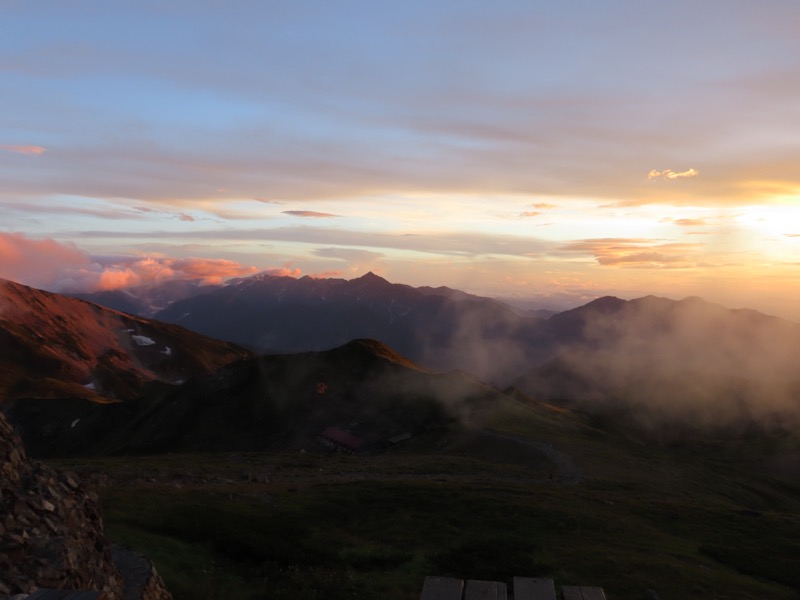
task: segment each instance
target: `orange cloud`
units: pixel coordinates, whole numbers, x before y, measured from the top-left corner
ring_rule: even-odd
[[[281,277],[292,277],[296,278],[302,275],[301,269],[297,268],[292,268],[288,266],[278,267],[267,269],[261,272],[274,276]]]
[[[681,178],[689,178],[699,176],[699,171],[693,168],[689,169],[681,172],[676,172],[671,169],[667,169],[663,171],[651,170],[648,174],[648,180],[657,179],[667,179],[671,180]]]
[[[258,273],[258,268],[244,266],[234,261],[223,259],[186,258],[188,259],[166,259],[166,263],[179,279],[201,279],[208,283],[220,281],[232,277],[238,277]]]
[[[38,287],[45,287],[58,280],[65,269],[75,269],[88,268],[90,264],[88,256],[72,244],[63,244],[51,239],[30,239],[21,233],[0,233],[0,278],[8,279]]]
[[[592,255],[599,264],[605,266],[618,266],[630,268],[687,268],[697,266],[698,262],[694,255],[701,246],[697,244],[677,243],[660,243],[656,240],[629,238],[602,238],[598,239],[577,240],[562,247],[563,252]]]
[[[705,226],[709,224],[703,219],[694,219],[684,218],[682,219],[678,219],[671,221],[676,225],[688,227],[701,226]]]
[[[64,292],[111,290],[178,279],[201,280],[205,284],[218,283],[229,278],[255,274],[259,269],[224,259],[153,257],[90,257],[72,244],[64,244],[51,239],[39,240],[31,239],[20,233],[0,233],[0,277],[36,287]],[[297,275],[301,272],[297,269],[288,274]],[[279,272],[289,271],[280,267]]]
[[[233,261],[222,259],[191,258],[181,259],[162,257],[147,257],[127,262],[123,259],[116,259],[118,263],[105,266],[99,273],[92,271],[84,274],[83,289],[110,290],[162,282],[169,280],[200,280],[205,284],[217,284],[229,278],[255,274],[259,270],[254,267],[247,267]]]
[[[527,211],[519,214],[520,217],[525,218],[534,217],[542,214],[541,212],[535,211]]]
[[[106,270],[99,273],[96,284],[93,291],[101,291],[120,289],[132,287],[141,283],[141,278],[133,271],[129,269],[123,270]]]
[[[6,145],[0,144],[0,150],[3,150],[19,154],[28,155],[40,155],[47,151],[47,148],[33,145]]]
[[[339,215],[329,213],[301,210],[291,210],[287,211],[282,211],[283,213],[288,215],[306,218],[337,218],[341,216]]]

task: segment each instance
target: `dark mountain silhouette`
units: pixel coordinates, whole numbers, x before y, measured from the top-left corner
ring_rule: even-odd
[[[228,343],[210,339],[177,326],[131,316],[80,300],[38,290],[5,280],[0,280],[0,404],[19,398],[81,398],[97,402],[124,400],[140,396],[151,383],[176,383],[197,375],[210,373],[229,363],[250,356],[247,351]]]
[[[191,282],[174,282],[119,291],[84,294],[79,297],[113,308],[177,324],[208,336],[233,342],[263,353],[286,353],[330,349],[359,338],[378,339],[426,367],[442,371],[462,369],[496,385],[507,385],[529,366],[551,358],[560,333],[544,326],[546,321],[534,311],[517,309],[498,301],[446,287],[415,287],[391,283],[371,272],[354,280],[281,277],[264,274],[231,280],[225,285],[202,286]]]
[[[378,339],[422,365],[437,370],[463,369],[489,381],[501,383],[545,356],[548,349],[539,346],[541,321],[496,301],[447,288],[419,288],[391,283],[372,273],[353,280],[279,277],[263,275],[233,280],[227,285],[176,302],[155,316],[160,320],[178,324],[208,336],[223,339],[267,353],[298,352],[333,348],[359,338]]]

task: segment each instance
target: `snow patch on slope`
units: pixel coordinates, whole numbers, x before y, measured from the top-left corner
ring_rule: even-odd
[[[132,338],[135,343],[140,346],[148,346],[156,344],[156,343],[153,339],[146,336],[138,335],[133,335]]]

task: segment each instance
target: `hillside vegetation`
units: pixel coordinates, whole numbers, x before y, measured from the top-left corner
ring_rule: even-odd
[[[786,437],[748,444],[712,443],[677,450],[639,444],[596,428],[586,416],[532,402],[514,402],[479,429],[452,427],[420,436],[384,454],[372,456],[327,455],[310,446],[306,452],[185,454],[61,461],[95,479],[104,507],[110,537],[149,553],[177,598],[370,598],[405,599],[417,597],[425,574],[505,580],[517,575],[552,576],[557,582],[602,585],[610,599],[640,599],[646,589],[655,589],[662,598],[796,599],[800,588],[800,488],[789,472],[761,475],[764,457],[798,449],[797,439]]]

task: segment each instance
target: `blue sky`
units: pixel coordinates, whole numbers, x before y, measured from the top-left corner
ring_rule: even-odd
[[[41,2],[0,0],[0,275],[52,289],[145,283],[155,277],[194,276],[191,270],[141,270],[151,264],[217,264],[220,278],[262,270],[350,278],[370,269],[390,279],[416,285],[450,285],[483,294],[527,298],[555,308],[578,304],[600,295],[701,295],[731,306],[750,306],[800,319],[793,300],[800,291],[800,134],[800,3],[785,1],[609,2],[215,2]],[[48,240],[71,250],[61,268],[36,269],[52,247]]]

